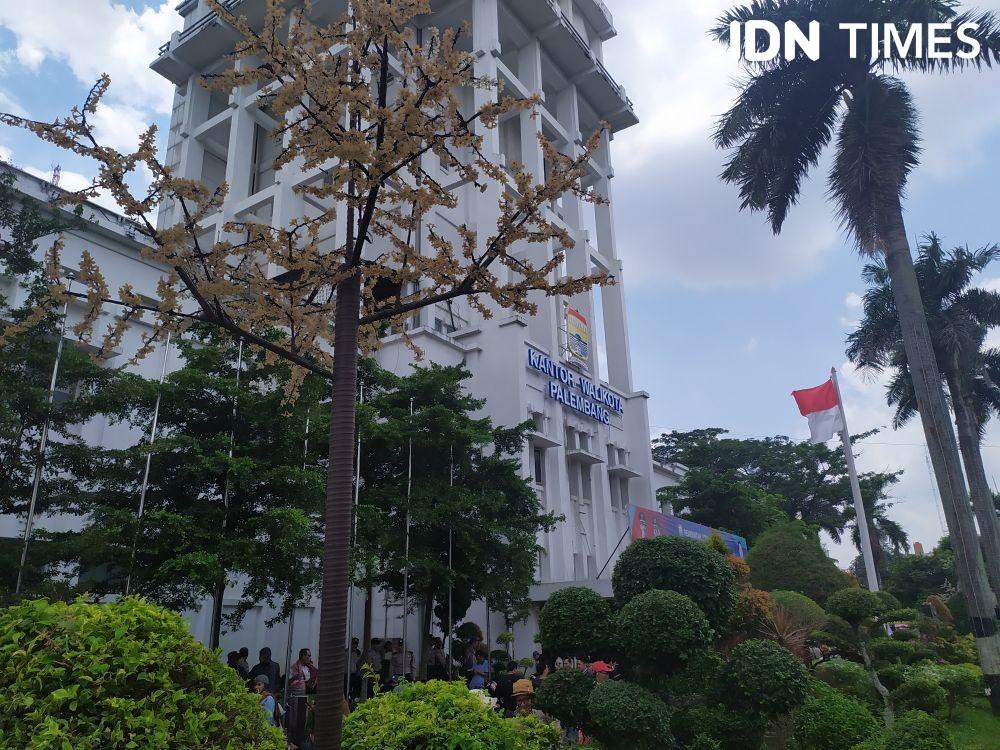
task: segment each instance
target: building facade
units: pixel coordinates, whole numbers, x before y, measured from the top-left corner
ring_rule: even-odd
[[[406,324],[406,335],[422,350],[424,362],[465,365],[473,375],[468,386],[496,425],[513,425],[529,419],[534,425],[521,458],[524,473],[533,483],[545,509],[566,519],[543,537],[532,601],[540,604],[554,591],[567,586],[589,586],[609,596],[613,562],[630,540],[629,506],[657,509],[656,488],[677,482],[679,469],[652,463],[646,393],[633,382],[624,297],[624,275],[616,244],[613,203],[594,205],[568,196],[552,203],[549,216],[576,240],[558,274],[581,277],[599,269],[613,275],[616,284],[571,297],[537,297],[538,313],[529,317],[502,310],[487,320],[461,300],[420,310]],[[486,134],[488,150],[500,165],[519,161],[535,175],[546,169],[537,137],[542,132],[565,154],[580,154],[586,141],[604,122],[610,126],[589,165],[586,184],[601,196],[611,197],[613,134],[637,122],[631,102],[603,65],[603,44],[616,35],[609,11],[599,0],[438,0],[422,28],[468,25],[478,74],[500,81],[507,92],[542,97],[536,113],[514,113]],[[200,76],[222,70],[237,35],[197,0],[179,4],[185,27],[162,46],[152,67],[176,86],[165,162],[182,176],[229,186],[229,197],[218,215],[204,224],[208,240],[220,236],[224,222],[247,218],[279,226],[310,211],[305,198],[294,189],[317,175],[273,166],[279,146],[269,135],[277,124],[261,105],[260,90],[237,90],[228,97],[198,85]],[[270,613],[263,607],[249,613],[241,632],[223,634],[223,649],[266,646],[283,655],[288,645],[317,647],[318,602],[297,610],[291,640],[286,625],[264,628]],[[428,218],[442,234],[463,224],[488,227],[495,219],[496,199],[466,186],[456,208]],[[399,333],[386,338],[376,358],[384,368],[403,374],[415,363],[415,355]],[[404,628],[400,603],[375,600],[374,634],[400,637]],[[467,616],[494,636],[504,628],[503,618],[477,602]],[[535,614],[515,628],[515,653],[531,654],[538,622]],[[261,18],[265,0],[229,0],[229,7],[253,21]],[[211,605],[189,614],[194,634],[208,640]],[[110,260],[112,289],[115,275],[130,276],[129,265],[142,262],[137,253]],[[313,0],[321,21],[344,12],[344,0]],[[360,592],[354,603],[351,630],[360,636],[364,606]],[[162,354],[153,354],[141,366],[157,374]],[[416,647],[419,615],[411,615],[407,628]],[[150,268],[150,290],[139,290],[151,296],[159,271]],[[174,220],[168,205],[159,219],[165,224]],[[551,254],[564,249],[551,246],[539,250]],[[94,440],[113,439],[95,432]],[[344,229],[331,227],[331,237]]]

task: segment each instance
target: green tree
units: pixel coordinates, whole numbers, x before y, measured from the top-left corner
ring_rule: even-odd
[[[729,46],[731,24],[760,19],[775,23],[815,21],[826,43],[820,60],[813,61],[804,53],[770,62],[745,61],[746,77],[739,82],[737,102],[720,120],[715,136],[717,146],[732,152],[721,178],[739,186],[743,209],[766,211],[773,231],[779,233],[809,173],[831,141],[836,140],[828,184],[831,201],[861,252],[884,255],[915,394],[956,555],[961,588],[967,593],[971,614],[979,624],[977,641],[996,713],[1000,713],[1000,636],[989,583],[980,560],[976,530],[931,335],[926,320],[903,217],[902,204],[908,177],[919,161],[918,115],[906,83],[889,74],[894,71],[937,72],[1000,62],[1000,20],[991,13],[958,12],[957,3],[932,0],[849,0],[818,4],[810,0],[760,0],[735,8],[721,16],[711,33],[723,44]],[[980,53],[969,60],[957,55],[959,42],[949,40],[947,60],[929,54],[930,45],[891,49],[886,56],[851,55],[839,24],[856,21],[881,30],[886,23],[904,24],[936,22],[958,24],[975,21]],[[871,32],[860,33],[860,49],[868,49]]]
[[[905,606],[916,607],[923,603],[929,595],[947,596],[954,591],[956,581],[954,555],[949,544],[940,544],[929,554],[892,556],[889,562],[885,582],[886,589],[896,596]]]
[[[749,550],[747,561],[751,569],[750,580],[755,587],[767,590],[784,590],[798,592],[821,604],[835,591],[849,585],[848,578],[836,565],[823,549],[817,533],[800,521],[793,521],[766,531]]]
[[[981,436],[988,420],[1000,407],[1000,350],[983,348],[990,330],[1000,325],[1000,293],[974,286],[977,278],[1000,254],[1000,244],[972,251],[962,246],[946,252],[938,235],[928,234],[919,245],[915,271],[937,362],[949,393],[957,428],[959,445],[981,537],[981,546],[995,593],[1000,591],[1000,523],[981,453]],[[886,394],[888,404],[895,406],[894,427],[902,426],[919,413],[886,263],[878,260],[866,266],[863,274],[870,288],[865,294],[863,306],[864,315],[857,330],[848,337],[848,358],[870,371],[889,371],[890,379]]]
[[[657,499],[661,502],[670,502],[677,516],[714,528],[740,535],[752,543],[760,533],[769,527],[787,518],[779,508],[784,498],[770,494],[731,474],[720,474],[710,469],[691,467],[678,486],[661,488],[657,493]]]
[[[86,502],[120,461],[120,453],[89,445],[79,433],[90,420],[102,416],[112,423],[123,420],[144,390],[141,379],[98,364],[65,326],[63,303],[46,297],[42,260],[56,233],[72,229],[77,224],[74,215],[50,211],[17,191],[13,173],[0,169],[0,278],[12,279],[6,292],[0,282],[0,319],[10,324],[0,339],[0,513],[27,518],[37,471],[38,483],[35,520],[63,506]],[[39,525],[32,528],[22,583],[22,594],[65,594],[78,571],[55,566],[63,555],[61,536]],[[15,589],[23,550],[22,538],[0,543],[0,600],[9,598]],[[58,349],[61,353],[53,403],[49,404],[49,390]],[[45,452],[40,454],[44,434]]]
[[[889,488],[898,483],[901,472],[894,473],[866,473],[858,478],[871,542],[875,568],[880,578],[883,574],[886,566],[886,558],[889,553],[901,554],[908,549],[908,534],[898,522],[889,517],[889,511],[893,506],[888,497]],[[845,510],[850,536],[855,548],[861,552],[860,530],[858,525],[855,508],[851,504]],[[863,585],[868,587],[867,575],[862,564],[857,574]]]
[[[363,585],[377,585],[400,597],[404,590],[403,570],[407,569],[406,524],[410,519],[408,581],[411,602],[422,604],[423,633],[428,633],[436,603],[441,629],[446,629],[448,588],[451,583],[454,621],[460,622],[470,602],[484,598],[493,611],[501,611],[516,619],[527,610],[539,552],[538,534],[552,529],[558,518],[544,511],[534,490],[521,474],[520,459],[527,424],[510,428],[494,426],[489,418],[473,417],[486,403],[469,394],[466,385],[471,373],[462,366],[415,367],[410,374],[399,378],[381,370],[374,378],[365,375],[366,388],[371,383],[362,418],[362,485],[359,500],[358,549],[355,558],[355,578]],[[412,444],[412,479],[407,493],[411,440]],[[449,535],[451,539],[452,566],[449,570]]]
[[[251,608],[264,601],[278,609],[277,619],[287,618],[294,606],[314,593],[319,582],[325,452],[321,440],[312,440],[306,453],[306,425],[314,438],[324,434],[326,411],[321,405],[326,389],[320,378],[307,377],[294,404],[286,401],[285,389],[291,370],[283,361],[268,363],[261,350],[242,349],[205,329],[177,344],[185,366],[168,375],[161,389],[157,439],[150,449],[147,435],[128,451],[134,472],[118,472],[103,483],[101,492],[57,508],[84,520],[79,531],[64,534],[65,555],[84,570],[104,570],[104,574],[88,576],[80,585],[97,595],[122,593],[129,581],[131,591],[175,610],[189,609],[208,596],[213,600],[211,644],[217,646],[223,622],[222,599],[238,590],[239,602],[225,620],[235,627]],[[143,517],[137,519],[142,464],[149,449],[152,453]],[[131,415],[134,425],[148,429],[155,401],[147,397]]]

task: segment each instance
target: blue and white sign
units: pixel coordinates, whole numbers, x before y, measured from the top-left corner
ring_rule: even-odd
[[[568,367],[529,347],[527,353],[527,366],[551,378],[546,388],[546,396],[604,424],[610,424],[612,412],[622,415],[624,408],[624,401],[622,397],[599,384],[594,383]]]

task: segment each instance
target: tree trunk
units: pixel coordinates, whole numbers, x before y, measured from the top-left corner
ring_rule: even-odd
[[[363,626],[363,638],[362,649],[363,651],[369,647],[371,642],[373,627],[373,587],[369,585],[366,589],[365,594],[364,619]]]
[[[420,648],[419,661],[417,665],[418,672],[422,678],[426,679],[427,677],[425,670],[425,657],[431,645],[431,633],[434,604],[434,595],[432,591],[428,591],[424,597],[422,617],[421,616],[422,630],[420,636]]]
[[[338,284],[335,319],[333,376],[325,521],[324,550],[318,664],[321,668],[316,707],[316,750],[341,750],[342,713],[349,578],[348,573],[352,519],[354,450],[355,446],[360,298],[361,278],[358,272]]]
[[[987,573],[995,596],[1000,597],[1000,528],[982,458],[978,425],[969,404],[968,395],[958,379],[949,382],[958,430],[959,445],[969,485],[970,493],[980,532],[980,545],[986,564]]]
[[[894,722],[894,718],[895,714],[893,702],[890,696],[890,692],[881,681],[868,652],[864,637],[860,633],[857,628],[858,641],[859,649],[866,668],[876,690],[883,702],[883,717],[886,727],[891,727]]]
[[[986,683],[991,692],[991,703],[995,714],[1000,714],[1000,639],[993,599],[981,557],[973,516],[961,468],[960,458],[925,315],[900,206],[897,202],[894,212],[885,219],[886,259],[905,349],[925,437],[930,454],[955,555],[959,585],[968,602],[971,623]]]
[[[219,648],[221,637],[221,624],[223,611],[225,590],[225,580],[223,577],[215,586],[212,595],[212,603],[213,601],[211,620],[210,640],[209,647],[214,650]]]

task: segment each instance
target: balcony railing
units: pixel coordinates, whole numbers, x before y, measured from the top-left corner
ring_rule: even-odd
[[[181,31],[178,36],[178,42],[184,41],[199,32],[212,23],[218,18],[218,14],[214,11],[204,15],[187,28]],[[221,0],[221,6],[227,10],[231,10],[241,4],[245,0]],[[162,55],[169,51],[172,42],[168,41],[159,47],[159,55]]]

